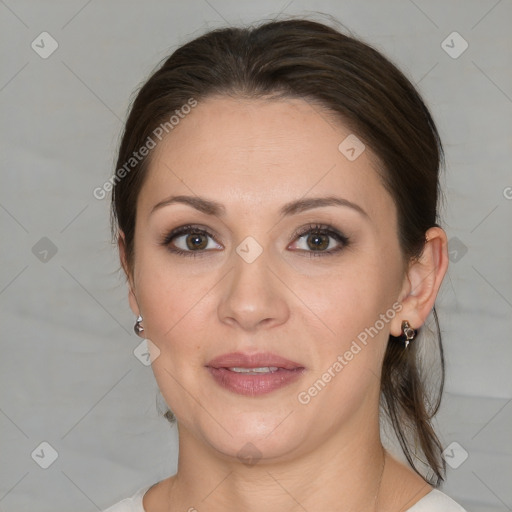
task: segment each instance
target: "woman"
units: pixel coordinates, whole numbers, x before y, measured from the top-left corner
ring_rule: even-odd
[[[430,423],[439,405],[443,372],[433,397],[426,394],[426,376],[419,357],[426,341],[418,332],[433,311],[436,296],[448,266],[446,233],[437,225],[438,175],[443,151],[434,122],[414,87],[393,64],[369,46],[317,22],[299,19],[267,23],[252,29],[227,28],[210,32],[177,49],[143,86],[133,103],[120,148],[112,198],[114,227],[122,264],[128,278],[130,306],[137,318],[134,331],[148,341],[154,375],[179,430],[178,473],[109,508],[108,512],[325,510],[332,511],[462,511],[459,505],[435,488],[445,476],[441,445]],[[384,449],[379,431],[384,420],[389,419],[409,464],[400,463]]]

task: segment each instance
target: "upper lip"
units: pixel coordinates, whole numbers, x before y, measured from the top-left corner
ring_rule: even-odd
[[[240,352],[235,352],[221,355],[208,362],[206,366],[216,368],[228,368],[232,367],[249,368],[276,367],[291,370],[304,368],[303,366],[295,362],[269,352],[262,353],[248,354]]]

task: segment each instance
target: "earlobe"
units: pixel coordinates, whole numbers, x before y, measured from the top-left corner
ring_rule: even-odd
[[[422,254],[411,262],[404,280],[401,296],[402,309],[392,323],[390,333],[394,336],[401,336],[401,322],[406,319],[413,329],[421,327],[432,310],[448,266],[447,236],[444,230],[438,227],[432,227],[426,233],[426,240]]]

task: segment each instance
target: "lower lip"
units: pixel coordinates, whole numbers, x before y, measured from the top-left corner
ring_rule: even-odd
[[[303,374],[304,368],[298,368],[293,370],[279,369],[277,371],[255,375],[249,375],[245,373],[239,373],[231,371],[226,368],[219,368],[207,367],[214,380],[221,386],[230,391],[239,394],[249,396],[256,396],[269,393],[290,384],[296,380]]]

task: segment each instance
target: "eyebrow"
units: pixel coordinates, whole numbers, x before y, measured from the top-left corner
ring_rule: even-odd
[[[187,205],[199,211],[208,215],[221,216],[226,212],[224,206],[219,203],[212,200],[208,200],[197,196],[192,196],[181,195],[177,196],[172,196],[161,201],[154,206],[149,214],[153,214],[156,210],[169,205],[178,203]]]
[[[334,196],[301,199],[290,202],[284,205],[280,210],[281,216],[288,216],[312,209],[316,208],[332,206],[338,206],[351,208],[368,219],[369,217],[365,210],[357,204],[346,199]],[[221,203],[196,196],[177,195],[179,196],[172,196],[161,201],[153,207],[150,214],[163,207],[173,204],[185,204],[205,214],[209,215],[222,217],[225,213],[225,208]]]

